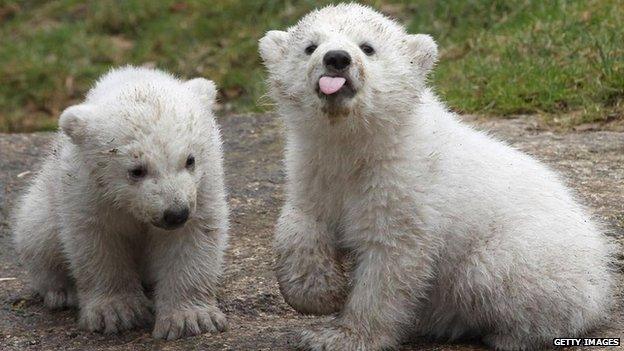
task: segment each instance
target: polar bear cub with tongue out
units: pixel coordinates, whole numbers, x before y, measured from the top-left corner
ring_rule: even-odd
[[[275,232],[276,273],[284,299],[298,312],[314,314],[339,313],[330,324],[303,333],[299,345],[309,350],[379,350],[396,346],[408,333],[446,339],[480,336],[489,347],[504,350],[533,349],[549,345],[554,337],[579,335],[596,326],[608,308],[612,294],[611,245],[556,174],[531,157],[461,123],[426,86],[426,77],[436,61],[437,47],[431,36],[407,34],[402,26],[367,7],[354,4],[340,4],[312,12],[286,31],[270,31],[260,41],[260,52],[268,70],[271,94],[287,127],[286,163],[288,178],[286,198]]]

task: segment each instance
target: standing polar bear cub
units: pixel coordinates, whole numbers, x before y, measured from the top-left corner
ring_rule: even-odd
[[[276,273],[282,293],[289,304],[302,313],[339,315],[330,325],[302,333],[301,347],[312,350],[378,350],[396,346],[406,334],[418,334],[447,339],[478,335],[493,349],[510,350],[541,348],[552,342],[552,338],[577,336],[598,324],[610,304],[612,281],[610,270],[611,245],[555,173],[534,159],[458,121],[426,86],[426,75],[436,63],[437,45],[428,35],[408,35],[402,26],[369,8],[349,3],[315,10],[286,31],[270,31],[260,41],[260,53],[269,72],[271,93],[287,128],[286,163],[288,178],[286,200],[277,225],[274,246],[277,254]]]
[[[14,239],[22,260],[30,274],[35,288],[48,307],[55,308],[78,304],[80,311],[79,323],[83,328],[93,331],[115,332],[144,324],[152,319],[152,308],[155,312],[154,337],[170,339],[225,329],[227,320],[217,306],[215,296],[227,239],[228,219],[223,176],[220,134],[211,110],[217,90],[211,81],[199,78],[184,82],[157,70],[127,67],[107,73],[89,93],[84,103],[67,108],[60,117],[61,132],[57,136],[53,153],[48,156],[17,210]],[[144,286],[153,286],[153,305],[144,293]]]

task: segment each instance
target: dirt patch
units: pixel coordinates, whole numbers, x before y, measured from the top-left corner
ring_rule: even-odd
[[[23,268],[16,263],[8,226],[8,214],[17,195],[33,175],[24,172],[37,170],[51,137],[49,133],[0,135],[0,349],[5,350],[153,350],[201,349],[220,350],[290,350],[297,332],[308,326],[323,323],[327,318],[300,316],[284,303],[271,270],[272,258],[270,247],[273,226],[282,202],[284,174],[281,162],[282,144],[279,121],[272,114],[227,116],[220,119],[225,141],[227,182],[230,189],[230,204],[232,211],[231,244],[228,253],[228,264],[220,302],[229,319],[230,331],[216,335],[206,335],[170,342],[152,340],[148,330],[139,330],[111,336],[82,332],[76,328],[76,310],[49,312],[29,292]],[[563,132],[544,131],[534,119],[528,117],[508,120],[472,121],[479,128],[489,129],[498,137],[536,156],[562,173],[596,217],[608,224],[608,234],[624,242],[624,133],[603,131]],[[477,343],[440,344],[421,339],[402,346],[402,350],[476,350],[484,348]],[[592,334],[596,336],[622,337],[624,333],[624,314],[619,307],[613,313],[611,323]],[[623,301],[621,288],[617,301]]]

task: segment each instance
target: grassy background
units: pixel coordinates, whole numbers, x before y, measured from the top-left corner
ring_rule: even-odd
[[[221,113],[259,111],[272,109],[264,95],[264,72],[257,54],[257,41],[266,30],[290,25],[312,8],[331,1],[285,0],[140,1],[136,0],[56,1],[0,0],[0,131],[26,131],[54,129],[58,115],[63,108],[80,100],[96,78],[110,67],[129,63],[150,65],[169,70],[185,77],[204,76],[215,80],[220,88]],[[362,1],[402,20],[412,32],[431,33],[438,41],[443,55],[432,80],[436,88],[453,109],[462,112],[501,116],[523,113],[539,113],[554,123],[573,124],[604,120],[624,120],[624,7],[620,0],[554,1],[526,0],[513,1],[493,0],[422,0],[416,1],[370,0]]]

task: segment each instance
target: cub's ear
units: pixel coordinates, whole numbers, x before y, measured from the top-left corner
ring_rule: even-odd
[[[195,78],[185,82],[184,85],[198,97],[202,102],[206,104],[212,108],[216,100],[217,88],[214,82],[210,80],[203,78]]]
[[[277,62],[284,55],[286,47],[286,43],[288,38],[288,33],[284,31],[270,30],[272,31],[267,32],[264,37],[259,40],[259,53],[266,65],[271,65]]]
[[[77,145],[80,145],[86,141],[89,136],[89,120],[95,118],[95,109],[93,106],[86,104],[81,104],[68,107],[63,111],[59,119],[59,126],[64,133],[69,136],[73,143]]]
[[[438,51],[437,44],[431,36],[424,34],[416,34],[414,35],[408,35],[406,42],[412,61],[411,61],[413,65],[421,69],[426,73],[431,70],[437,61],[438,57]]]

